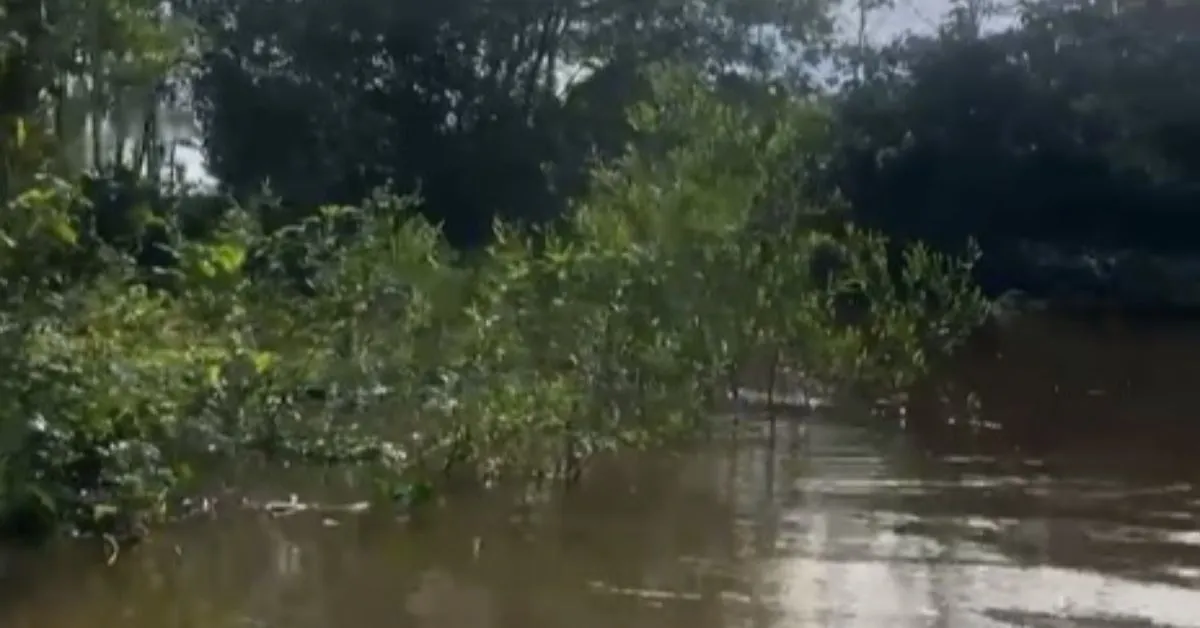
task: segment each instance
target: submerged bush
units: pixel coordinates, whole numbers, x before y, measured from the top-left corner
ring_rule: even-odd
[[[301,224],[268,233],[249,212],[236,210],[203,242],[175,237],[171,277],[148,292],[132,262],[108,251],[105,273],[62,286],[31,271],[28,252],[77,247],[67,219],[20,233],[7,225],[6,300],[0,316],[0,344],[9,356],[0,389],[0,505],[8,522],[40,531],[62,523],[107,534],[131,532],[164,513],[168,499],[204,458],[251,450],[309,460],[362,462],[381,472],[389,495],[451,475],[486,481],[506,474],[533,477],[576,474],[591,453],[624,445],[641,446],[698,431],[747,362],[769,356],[772,375],[787,370],[824,384],[864,383],[877,392],[905,385],[920,374],[929,356],[949,351],[982,318],[985,303],[969,283],[971,260],[950,259],[916,247],[896,257],[883,237],[836,225],[837,217],[807,194],[793,164],[821,150],[826,119],[815,108],[784,102],[768,116],[724,105],[700,82],[670,72],[659,77],[656,99],[634,111],[632,119],[645,141],[614,163],[597,165],[589,192],[562,225],[538,231],[497,224],[493,244],[475,257],[449,250],[434,227],[408,215],[405,202],[379,196],[356,208],[326,208]],[[293,280],[302,266],[308,295],[300,295]],[[817,272],[829,254],[837,260],[829,272]]]

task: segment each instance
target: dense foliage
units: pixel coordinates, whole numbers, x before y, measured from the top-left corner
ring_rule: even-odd
[[[3,6],[0,46],[0,344],[7,353],[0,393],[0,508],[11,525],[41,531],[63,522],[108,533],[127,532],[158,515],[197,469],[236,452],[361,462],[378,472],[384,495],[414,495],[437,477],[574,474],[593,451],[696,432],[746,365],[754,361],[822,385],[851,384],[868,395],[902,388],[968,334],[986,309],[972,282],[981,245],[984,265],[1028,244],[1189,251],[1195,168],[1195,15],[1168,3],[1115,8],[1071,0],[1021,2],[1015,27],[987,35],[976,2],[962,2],[940,34],[872,47],[864,37],[851,47],[835,39],[834,3],[823,0],[680,2],[673,0],[455,0],[428,4],[309,0],[40,0]],[[193,190],[178,175],[179,121],[192,120],[215,185]],[[832,66],[843,80],[832,94],[818,78]]]
[[[983,314],[983,303],[969,285],[969,266],[913,247],[899,266],[890,265],[883,239],[851,230],[833,235],[767,214],[772,204],[802,197],[772,176],[819,133],[822,117],[801,107],[783,108],[769,131],[683,75],[667,74],[657,102],[636,110],[637,127],[675,136],[667,154],[633,151],[596,172],[592,190],[559,228],[531,232],[500,224],[489,247],[465,259],[444,245],[436,231],[420,218],[401,219],[397,201],[378,195],[358,208],[328,206],[298,225],[268,233],[244,208],[231,211],[202,241],[168,236],[175,260],[167,275],[147,283],[136,264],[106,245],[97,249],[102,271],[65,281],[47,273],[54,261],[28,262],[39,251],[77,251],[80,212],[55,215],[52,188],[36,185],[12,202],[51,218],[10,243],[4,349],[11,355],[4,383],[4,505],[14,515],[128,526],[130,515],[151,515],[202,454],[256,450],[282,456],[366,461],[406,486],[455,473],[487,479],[498,474],[572,473],[595,451],[696,431],[744,362],[770,351],[776,364],[828,383],[851,379],[890,390],[920,372],[925,356],[948,350]],[[300,297],[286,262],[305,261],[309,297]],[[840,304],[862,302],[852,323],[837,318]],[[302,394],[320,386],[323,402]]]
[[[998,265],[1022,244],[1038,243],[1066,252],[1133,250],[1146,254],[1196,255],[1200,198],[1200,95],[1194,78],[1200,73],[1200,11],[1194,2],[1090,2],[1082,0],[1041,0],[1018,3],[1015,26],[986,35],[953,21],[936,37],[910,37],[885,47],[866,75],[839,95],[836,163],[830,179],[846,196],[860,221],[896,236],[917,238],[945,249],[959,245],[968,234],[980,241],[994,287],[1036,288],[1010,264]],[[1133,283],[1153,283],[1155,277],[1142,274]]]

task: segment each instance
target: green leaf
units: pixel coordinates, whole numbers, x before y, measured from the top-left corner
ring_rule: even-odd
[[[222,370],[220,366],[215,364],[213,365],[209,365],[206,370],[206,380],[209,385],[210,386],[215,388],[220,386],[222,382]]]
[[[48,226],[50,230],[60,241],[73,246],[78,244],[78,232],[71,224],[69,219],[64,216],[54,216],[49,222]]]
[[[265,373],[276,363],[277,355],[272,352],[264,351],[260,351],[253,354],[253,362],[254,368],[257,374],[261,375]]]
[[[210,252],[212,261],[217,269],[224,273],[230,274],[238,272],[242,267],[247,257],[246,247],[230,243],[223,243],[212,247]]]
[[[23,118],[17,118],[14,125],[14,139],[15,147],[19,150],[25,147],[27,140],[27,129],[25,121]]]

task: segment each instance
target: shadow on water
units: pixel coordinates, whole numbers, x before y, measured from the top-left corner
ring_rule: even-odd
[[[773,439],[753,421],[737,436],[684,450],[602,459],[580,486],[569,492],[529,496],[516,505],[513,496],[493,493],[456,498],[409,522],[390,512],[305,512],[284,518],[244,510],[167,529],[111,566],[71,547],[34,556],[0,554],[0,626],[7,628],[335,627],[510,628],[577,627],[797,627],[806,626],[1085,627],[1200,626],[1200,491],[1194,485],[1200,465],[1190,454],[1200,423],[1190,411],[1200,375],[1189,363],[1200,351],[1200,329],[1143,332],[1034,321],[968,356],[926,390],[914,392],[905,411],[906,430],[849,407],[822,412],[805,423],[780,425]],[[298,490],[308,497],[347,498],[344,477],[296,472],[254,478],[265,497]]]

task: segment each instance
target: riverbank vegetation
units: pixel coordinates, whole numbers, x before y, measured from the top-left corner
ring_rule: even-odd
[[[203,460],[258,452],[285,460],[365,463],[400,498],[446,477],[575,475],[590,454],[623,445],[643,445],[699,431],[746,361],[769,352],[774,364],[829,383],[855,380],[888,391],[920,372],[927,357],[951,349],[984,315],[984,302],[970,285],[970,259],[951,259],[917,246],[892,256],[883,238],[850,228],[824,229],[825,208],[806,208],[794,181],[777,176],[821,137],[822,117],[808,106],[781,102],[769,128],[719,100],[690,74],[667,71],[656,81],[655,98],[633,112],[638,126],[656,137],[673,136],[670,150],[635,149],[595,171],[592,189],[560,223],[531,230],[498,222],[491,244],[465,255],[450,248],[425,218],[406,215],[404,201],[380,194],[356,207],[327,206],[294,226],[267,232],[260,221],[262,207],[232,207],[203,238],[191,239],[167,222],[153,229],[170,265],[145,267],[88,231],[98,205],[85,203],[63,182],[42,178],[12,201],[5,264],[3,419],[3,505],[11,523],[35,530],[63,521],[114,533],[159,513]]]
[[[41,533],[65,527],[114,535],[138,533],[210,466],[235,455],[360,464],[389,499],[416,500],[446,478],[575,476],[593,452],[695,434],[751,361],[817,384],[882,395],[904,387],[969,334],[987,308],[976,286],[1030,288],[994,262],[1031,241],[1080,247],[1167,246],[1146,234],[1165,224],[1177,235],[1189,157],[1180,139],[1195,108],[1137,101],[1154,90],[1123,89],[1134,76],[1171,86],[1192,57],[1189,37],[1158,38],[1156,14],[1047,0],[1022,5],[1016,27],[988,35],[980,2],[963,3],[936,35],[881,45],[839,38],[832,1],[708,3],[704,11],[667,0],[602,3],[456,0],[421,6],[394,3],[254,0],[42,0],[4,7],[0,48],[0,343],[6,355],[0,400],[0,511],[12,532]],[[193,139],[206,163],[204,182],[189,181],[180,164]],[[1137,65],[1114,41],[1150,43],[1158,61]],[[1094,204],[1103,222],[1078,214]]]

